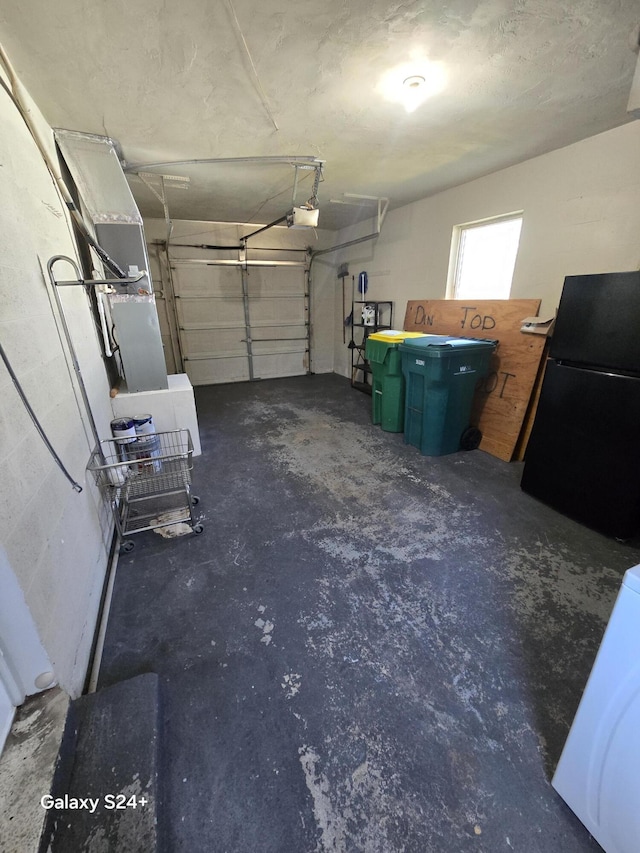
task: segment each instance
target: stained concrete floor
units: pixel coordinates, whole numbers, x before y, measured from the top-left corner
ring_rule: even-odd
[[[140,535],[135,552],[120,559],[100,678],[101,687],[149,670],[160,674],[162,695],[164,792],[160,813],[167,851],[298,853],[345,851],[426,853],[596,851],[600,848],[550,787],[550,779],[596,653],[624,571],[640,561],[639,547],[612,541],[567,519],[520,491],[521,464],[505,464],[480,451],[430,459],[370,423],[370,398],[352,389],[344,378],[328,375],[196,389],[204,456],[195,460],[194,483],[206,532],[170,541],[151,533]]]
[[[58,752],[62,738],[69,706],[69,697],[60,688],[56,687],[27,698],[18,709],[3,752],[0,757],[0,852],[5,853],[31,853],[38,849],[46,813],[41,805],[41,798],[50,793],[52,785]]]

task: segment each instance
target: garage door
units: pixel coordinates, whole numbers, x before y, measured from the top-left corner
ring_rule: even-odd
[[[193,385],[201,385],[300,375],[307,373],[309,368],[309,302],[305,261],[248,261],[244,264],[226,261],[207,261],[199,259],[172,259],[171,263],[180,345],[184,367]]]

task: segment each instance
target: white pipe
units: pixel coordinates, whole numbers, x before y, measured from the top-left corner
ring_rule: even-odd
[[[118,542],[117,540],[107,571],[107,576],[105,594],[101,610],[99,614],[99,620],[95,646],[91,664],[90,674],[87,691],[88,693],[92,693],[96,692],[99,675],[102,659],[107,626],[110,610],[117,570],[119,552],[118,551]]]

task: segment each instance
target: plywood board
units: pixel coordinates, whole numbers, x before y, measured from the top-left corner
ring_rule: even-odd
[[[544,347],[538,372],[521,432],[514,454],[514,459],[518,461],[523,461],[526,457],[526,451],[529,439],[531,434],[540,397],[548,358],[549,342],[549,338],[547,338],[545,347]]]
[[[512,461],[528,408],[546,341],[543,336],[525,334],[520,331],[523,319],[538,314],[540,303],[538,299],[521,300],[483,300],[472,302],[449,300],[408,301],[403,328],[408,331],[420,331],[430,334],[442,334],[498,340],[499,344],[493,356],[489,374],[480,382],[475,394],[471,420],[484,433],[480,448],[505,461]]]

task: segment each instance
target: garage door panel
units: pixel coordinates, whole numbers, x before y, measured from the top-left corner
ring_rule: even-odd
[[[213,330],[207,329],[183,330],[183,347],[184,355],[188,357],[208,355],[216,356],[224,354],[242,356],[247,357],[246,343],[242,340],[246,337],[244,325],[241,329],[217,329]]]
[[[304,341],[254,341],[252,349],[254,355],[263,355],[293,353],[300,353],[302,357],[306,351],[306,346]]]
[[[276,268],[266,267],[254,267],[248,269],[247,278],[247,285],[249,296],[290,295],[304,295],[305,290],[304,271],[298,267],[280,267]]]
[[[233,267],[198,265],[179,265],[174,268],[174,287],[176,295],[193,297],[198,296],[242,296],[241,276],[239,270]]]
[[[212,327],[227,326],[227,327],[244,326],[244,309],[242,299],[182,299],[177,300],[177,308],[180,325],[188,328],[199,325]]]
[[[289,354],[280,353],[272,355],[260,355],[254,356],[254,377],[260,379],[275,378],[300,375],[305,373],[307,369],[307,360],[304,353],[300,352]]]
[[[266,340],[285,341],[295,339],[300,339],[299,343],[302,349],[306,340],[306,327],[303,323],[291,324],[272,326],[259,324],[252,324],[252,339],[254,342],[262,340]]]
[[[193,385],[207,385],[231,382],[248,381],[250,377],[246,353],[243,357],[208,359],[185,360],[185,368],[190,380]]]
[[[249,304],[249,311],[250,321],[252,325],[260,326],[266,324],[290,323],[296,321],[304,324],[306,316],[304,299],[299,298],[293,299],[283,299],[251,298]]]

